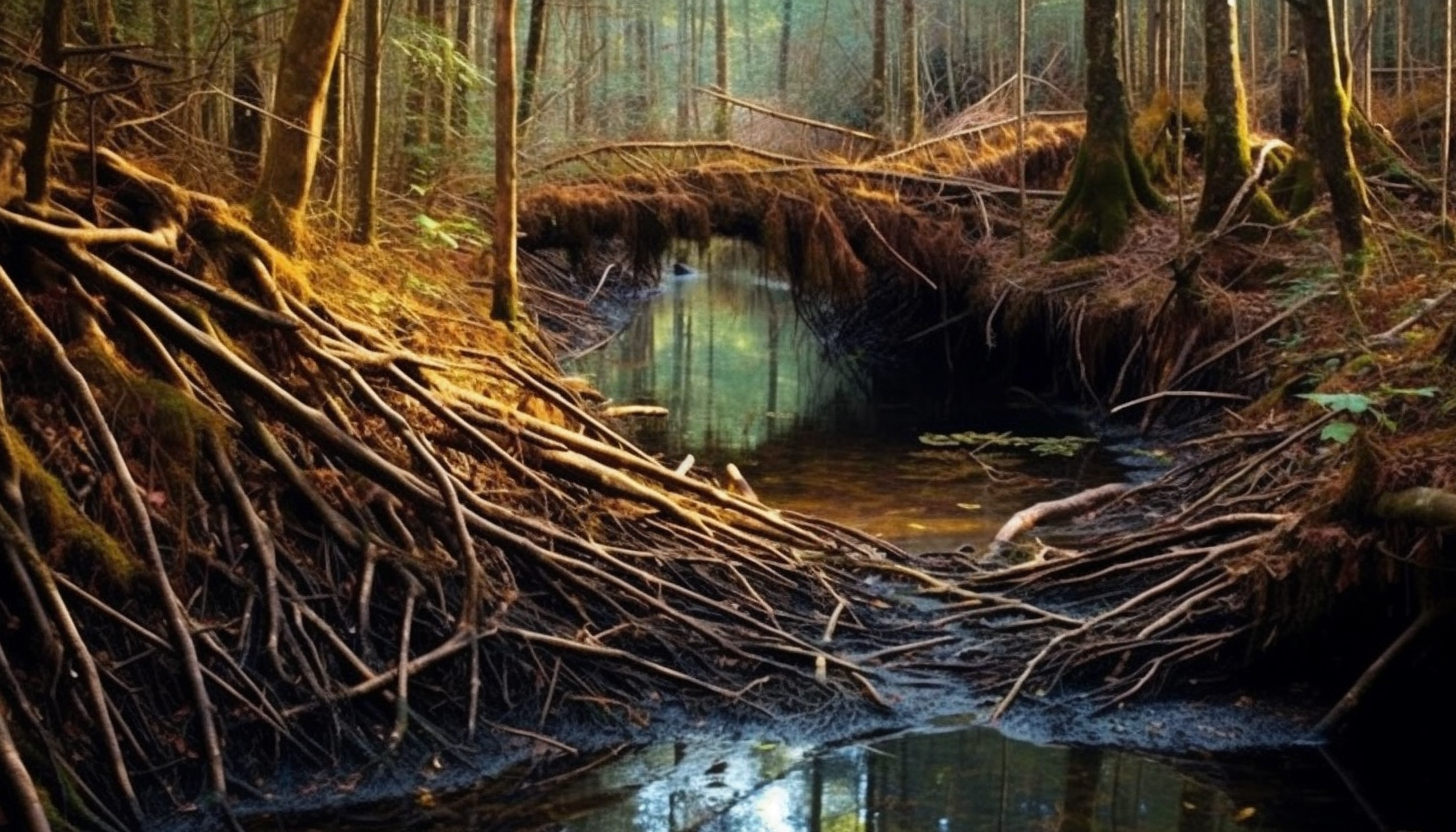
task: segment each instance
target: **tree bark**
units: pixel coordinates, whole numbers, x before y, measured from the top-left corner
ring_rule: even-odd
[[[466,65],[474,64],[472,57],[475,50],[476,32],[476,0],[457,0],[456,18],[454,25],[454,39],[456,58]],[[449,127],[457,136],[465,136],[469,127],[471,82],[468,73],[457,69],[453,74],[453,98],[452,119]]]
[[[38,76],[33,90],[31,118],[27,130],[24,149],[20,161],[26,177],[25,200],[35,205],[48,201],[50,142],[60,107],[57,82],[54,75],[46,73]],[[40,61],[48,69],[58,72],[62,69],[64,44],[68,15],[67,0],[45,0],[41,36]]]
[[[1308,126],[1319,167],[1330,193],[1334,219],[1346,268],[1358,268],[1357,260],[1365,251],[1363,219],[1367,206],[1363,180],[1357,168],[1351,147],[1350,102],[1341,80],[1341,67],[1335,29],[1332,0],[1306,0],[1297,7],[1301,17],[1307,61],[1311,119]]]
[[[518,313],[517,216],[517,151],[516,142],[517,90],[514,25],[516,14],[516,0],[495,0],[494,34],[496,76],[495,99],[495,222],[493,238],[493,273],[492,318],[513,325]]]
[[[781,102],[787,97],[789,57],[791,48],[792,16],[792,0],[783,0],[778,61],[777,91]]]
[[[870,131],[883,137],[887,132],[887,100],[888,78],[887,53],[887,0],[873,0],[872,70],[868,104],[866,110]]]
[[[358,207],[353,236],[355,241],[372,246],[376,244],[378,223],[377,198],[380,149],[381,93],[383,58],[383,33],[382,0],[364,0],[364,86],[361,116],[361,150],[358,174]]]
[[[518,123],[525,126],[531,118],[537,80],[541,70],[544,53],[544,41],[547,0],[531,0],[526,47],[525,62],[522,74],[518,111]]]
[[[720,91],[726,94],[730,92],[727,35],[726,0],[715,0],[715,84]],[[719,139],[728,139],[730,130],[730,104],[724,99],[720,98],[715,101],[714,120],[714,134]]]
[[[275,93],[274,114],[283,123],[274,130],[264,156],[263,169],[252,206],[254,218],[265,237],[286,252],[297,251],[304,232],[304,210],[320,147],[320,129],[325,107],[327,84],[340,46],[349,0],[304,0],[297,7],[284,45]]]
[[[919,80],[918,27],[915,0],[903,0],[902,7],[901,57],[902,63],[901,115],[903,120],[903,139],[907,142],[915,142],[921,131],[921,110]]]
[[[1125,239],[1132,215],[1140,207],[1161,210],[1163,202],[1150,185],[1143,164],[1132,147],[1128,106],[1118,60],[1117,0],[1086,0],[1084,7],[1084,36],[1087,56],[1086,131],[1076,159],[1068,191],[1050,220],[1057,243],[1053,257],[1069,257],[1117,250]]]
[[[263,114],[265,107],[257,1],[253,0],[236,0],[234,7],[234,64],[232,84],[231,127],[230,138],[237,170],[241,175],[249,176],[257,171],[264,140],[264,123]]]
[[[1243,188],[1252,171],[1245,95],[1239,61],[1236,6],[1226,0],[1204,0],[1205,91],[1206,135],[1203,157],[1204,181],[1194,227],[1200,230],[1210,230],[1217,226],[1231,203]],[[1277,213],[1263,190],[1257,187],[1249,189],[1248,215],[1257,222],[1274,222]]]

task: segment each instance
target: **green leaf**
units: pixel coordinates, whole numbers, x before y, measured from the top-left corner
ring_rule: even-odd
[[[1331,394],[1311,393],[1298,396],[1336,413],[1345,412],[1353,414],[1363,413],[1370,409],[1372,402],[1371,397],[1358,393],[1335,393]]]
[[[1353,423],[1342,420],[1331,422],[1324,427],[1320,435],[1321,440],[1328,440],[1343,445],[1348,443],[1358,429]]]

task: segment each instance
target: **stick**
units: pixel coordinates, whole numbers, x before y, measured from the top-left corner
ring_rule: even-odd
[[[1017,512],[1006,522],[996,534],[987,552],[981,559],[993,557],[1003,552],[1017,537],[1033,528],[1040,523],[1081,515],[1092,511],[1129,491],[1131,486],[1125,483],[1111,483],[1085,490],[1066,498],[1038,503]]]
[[[1357,705],[1393,660],[1427,629],[1451,612],[1456,606],[1448,602],[1426,609],[1390,644],[1321,720],[1312,728],[1312,733],[1319,735],[1326,734],[1343,720]]]

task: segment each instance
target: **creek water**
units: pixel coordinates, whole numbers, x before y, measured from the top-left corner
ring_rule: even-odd
[[[635,439],[673,464],[689,454],[721,478],[726,463],[736,464],[761,499],[773,505],[847,523],[912,550],[954,549],[987,541],[1009,514],[1038,500],[1059,497],[1125,475],[1111,450],[1094,444],[1068,456],[1045,456],[990,446],[978,450],[933,448],[917,440],[922,433],[1013,431],[1022,435],[1060,436],[1086,433],[1078,422],[1021,392],[1007,397],[929,390],[883,394],[883,376],[857,369],[851,360],[827,356],[813,333],[797,319],[789,285],[765,276],[758,250],[728,241],[718,241],[687,259],[690,273],[664,276],[661,290],[637,308],[620,334],[603,348],[567,364],[616,403],[665,406],[665,417],[634,417]],[[897,375],[913,374],[916,368],[899,368]]]
[[[965,717],[889,737],[825,746],[766,738],[727,740],[698,736],[637,749],[502,800],[507,785],[380,808],[377,813],[318,824],[330,828],[406,828],[462,832],[547,829],[580,832],[1125,832],[1197,832],[1413,829],[1432,814],[1419,810],[1412,825],[1389,826],[1323,749],[1296,745],[1263,752],[1167,759],[1095,744],[1120,745],[1119,725],[1079,733],[1091,746],[1071,747],[1016,740]],[[911,550],[946,550],[987,541],[1011,511],[1127,475],[1129,466],[1148,457],[1147,448],[1089,446],[1069,456],[1042,457],[1028,451],[926,447],[919,434],[970,429],[1054,436],[1086,432],[1083,426],[1024,395],[977,395],[957,404],[938,394],[915,400],[886,400],[860,372],[824,356],[815,338],[797,320],[788,286],[765,277],[755,252],[717,242],[691,262],[692,274],[665,276],[661,289],[637,306],[617,339],[568,365],[618,403],[661,405],[668,415],[636,418],[636,440],[673,464],[688,454],[714,473],[735,462],[765,502],[849,523]],[[1192,709],[1174,712],[1194,732],[1241,732],[1254,746],[1271,742],[1256,724],[1214,724]],[[1409,792],[1382,805],[1411,809]]]

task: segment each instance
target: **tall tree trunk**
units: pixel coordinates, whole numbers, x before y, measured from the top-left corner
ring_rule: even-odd
[[[1053,256],[1064,257],[1117,250],[1125,239],[1131,219],[1139,206],[1160,210],[1164,203],[1151,187],[1144,168],[1131,143],[1130,118],[1124,85],[1119,73],[1117,0],[1084,0],[1084,34],[1086,54],[1086,128],[1067,193],[1050,220],[1058,244]]]
[[[518,216],[517,195],[517,148],[516,143],[517,89],[515,47],[516,0],[496,0],[494,26],[495,60],[495,170],[496,188],[494,212],[492,318],[513,326],[519,312],[517,245]]]
[[[921,108],[919,82],[918,28],[915,0],[902,0],[901,63],[902,80],[901,91],[901,113],[903,121],[903,137],[906,142],[914,142],[921,132]]]
[[[327,85],[338,52],[346,20],[348,0],[301,0],[296,10],[284,45],[274,97],[274,114],[281,123],[273,132],[264,155],[263,169],[252,206],[254,218],[265,237],[285,251],[296,251],[304,233],[303,214],[320,147],[320,129],[324,113]]]
[[[887,22],[887,0],[873,0],[872,69],[867,116],[871,132],[883,136],[888,132],[887,113],[888,109]]]
[[[787,97],[789,59],[791,47],[792,15],[792,0],[783,0],[778,61],[777,91],[781,101]]]
[[[1362,178],[1356,165],[1351,147],[1350,102],[1343,85],[1332,0],[1305,0],[1299,7],[1306,53],[1311,117],[1308,126],[1321,172],[1330,193],[1335,223],[1347,268],[1357,270],[1361,267],[1357,260],[1365,251],[1363,219],[1366,209],[1366,197]]]
[[[237,169],[245,175],[257,170],[257,164],[263,148],[265,103],[257,0],[236,0],[234,7],[234,61],[232,95],[231,142]]]
[[[1204,0],[1205,58],[1205,81],[1204,104],[1207,122],[1203,164],[1205,175],[1198,211],[1193,224],[1196,229],[1209,230],[1217,226],[1230,204],[1245,184],[1252,170],[1245,93],[1243,88],[1238,49],[1236,6],[1226,0]],[[1276,212],[1263,190],[1255,187],[1249,193],[1248,215],[1259,223],[1276,220]]]
[[[725,94],[730,93],[727,32],[726,0],[715,0],[715,84],[719,91]],[[729,103],[720,97],[715,103],[714,118],[714,135],[720,139],[728,139],[730,130],[730,114]]]
[[[43,73],[38,76],[33,89],[31,117],[20,162],[26,178],[25,200],[34,204],[42,204],[48,200],[50,144],[60,105],[57,82],[54,75]],[[40,54],[40,62],[48,69],[58,72],[62,69],[68,14],[67,0],[45,0],[43,8]]]
[[[690,71],[691,65],[688,58],[691,49],[690,0],[678,0],[676,21],[677,35],[677,46],[675,52],[677,59],[676,135],[680,139],[686,138],[690,131],[691,99],[693,95],[694,80]]]
[[[531,0],[524,67],[522,72],[518,111],[519,125],[526,126],[531,118],[537,81],[543,65],[546,12],[547,0]]]
[[[377,244],[377,200],[380,147],[381,94],[383,59],[383,33],[382,0],[364,0],[364,87],[360,128],[361,134],[361,150],[358,175],[358,208],[353,237],[355,241],[371,245]]]
[[[458,0],[454,34],[455,50],[458,60],[471,64],[477,38],[476,27],[476,0]],[[470,82],[467,73],[457,70],[453,73],[454,83],[454,103],[450,128],[456,135],[465,136],[469,128],[470,104]]]

